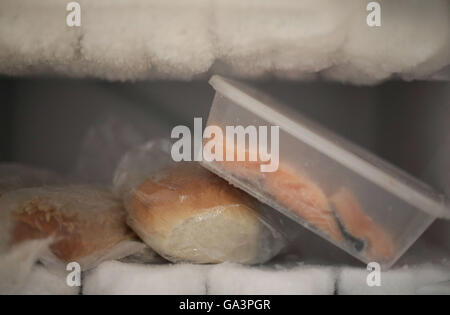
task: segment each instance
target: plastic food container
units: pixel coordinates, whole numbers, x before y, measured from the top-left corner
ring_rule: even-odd
[[[230,153],[231,160],[220,161],[210,153],[221,153],[211,148],[211,139],[220,140],[214,132],[203,143],[203,166],[327,240],[365,263],[378,262],[384,270],[393,265],[442,212],[448,211],[448,204],[444,196],[395,167],[285,107],[259,92],[240,83],[214,75],[210,81],[216,92],[207,123],[211,130],[221,130],[223,138],[223,159],[233,148],[235,153]],[[276,137],[271,137],[272,126],[279,126],[279,165],[274,172],[261,172],[261,165],[269,163],[259,150],[273,153],[272,158],[276,156]],[[258,146],[250,146],[252,134],[249,129],[259,130],[262,125],[267,127],[267,143],[258,139]],[[245,143],[232,133],[227,134],[227,129],[241,126],[246,129]],[[241,149],[243,153],[244,161],[238,161],[237,153]],[[258,148],[256,158],[250,161],[254,148]],[[232,138],[234,143],[226,142]]]

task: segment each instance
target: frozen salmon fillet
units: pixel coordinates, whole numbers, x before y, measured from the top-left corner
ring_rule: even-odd
[[[367,257],[376,260],[383,261],[391,259],[395,252],[393,241],[390,235],[369,217],[364,213],[363,208],[354,193],[345,187],[340,189],[329,198],[333,206],[344,233],[356,241],[363,241],[362,248],[356,248],[356,250],[363,251]]]
[[[267,189],[279,203],[296,214],[316,228],[328,235],[335,241],[343,241],[344,239],[335,216],[330,208],[328,200],[324,192],[311,180],[306,176],[288,167],[283,165],[275,172],[266,174],[266,178],[265,185]]]

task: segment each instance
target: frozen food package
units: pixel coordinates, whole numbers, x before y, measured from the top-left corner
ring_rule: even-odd
[[[270,218],[263,215],[262,204],[255,199],[228,184],[224,180],[203,168],[197,162],[174,162],[170,155],[170,142],[156,139],[132,151],[124,156],[115,174],[114,185],[116,193],[123,198],[128,215],[127,222],[143,241],[163,257],[173,262],[218,263],[225,261],[248,264],[258,264],[269,260],[281,250],[284,244],[284,238]]]
[[[5,193],[16,189],[56,184],[61,184],[63,181],[61,177],[57,174],[48,170],[39,169],[31,166],[15,163],[0,163],[0,196]]]
[[[449,212],[449,203],[446,197],[381,159],[305,118],[291,108],[285,107],[266,95],[241,83],[218,76],[213,76],[210,81],[216,92],[204,133],[201,165],[312,231],[364,262],[378,262],[385,269],[393,265],[402,254],[407,250],[438,216],[446,216]]]
[[[4,194],[0,199],[0,252],[7,252],[23,242],[29,240],[51,238],[51,243],[48,250],[39,255],[39,260],[49,267],[64,268],[68,262],[78,262],[83,271],[94,267],[103,260],[118,259],[139,251],[145,246],[127,226],[125,220],[125,212],[121,203],[112,193],[110,189],[98,186],[78,185],[76,186],[52,186],[20,189]]]

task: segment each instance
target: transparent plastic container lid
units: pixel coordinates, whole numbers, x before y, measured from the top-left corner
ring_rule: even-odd
[[[448,202],[444,195],[437,193],[429,186],[417,180],[403,171],[309,120],[290,108],[285,107],[266,95],[241,83],[215,75],[209,82],[217,90],[206,126],[220,127],[223,135],[224,150],[244,151],[245,161],[218,161],[204,156],[202,165],[262,201],[364,262],[379,262],[386,270],[407,250],[438,216],[448,215]],[[251,134],[247,134],[243,145],[236,140],[235,134],[226,134],[229,126],[233,128],[240,126],[249,132],[251,127],[258,131],[262,125],[268,128],[265,152],[274,152],[272,144],[279,143],[279,168],[272,172],[261,172],[261,165],[268,163],[256,152],[257,160],[249,161],[253,149],[249,145]],[[274,142],[270,137],[270,129],[273,125],[279,127],[279,142]],[[230,147],[227,141],[231,138],[235,139]],[[261,145],[258,135],[256,142]],[[204,145],[210,140],[206,139]]]

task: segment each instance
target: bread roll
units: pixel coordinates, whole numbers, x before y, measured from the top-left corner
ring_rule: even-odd
[[[218,263],[226,261],[251,264],[265,262],[277,254],[281,247],[281,237],[259,214],[255,209],[257,205],[255,200],[249,197],[220,178],[207,171],[196,164],[177,163],[177,165],[166,168],[157,173],[140,184],[130,195],[126,204],[128,215],[128,223],[141,238],[145,242],[165,258],[174,262],[181,261],[186,261],[198,263]]]
[[[53,237],[49,253],[40,258],[47,264],[64,263],[75,261],[79,263],[83,269],[89,269],[105,258],[120,258],[141,249],[144,245],[136,242],[135,234],[127,227],[125,220],[126,215],[121,204],[108,189],[92,186],[66,186],[62,187],[51,187],[20,189],[6,194],[0,199],[1,224],[6,225],[1,239],[5,248],[9,248],[26,240]]]

